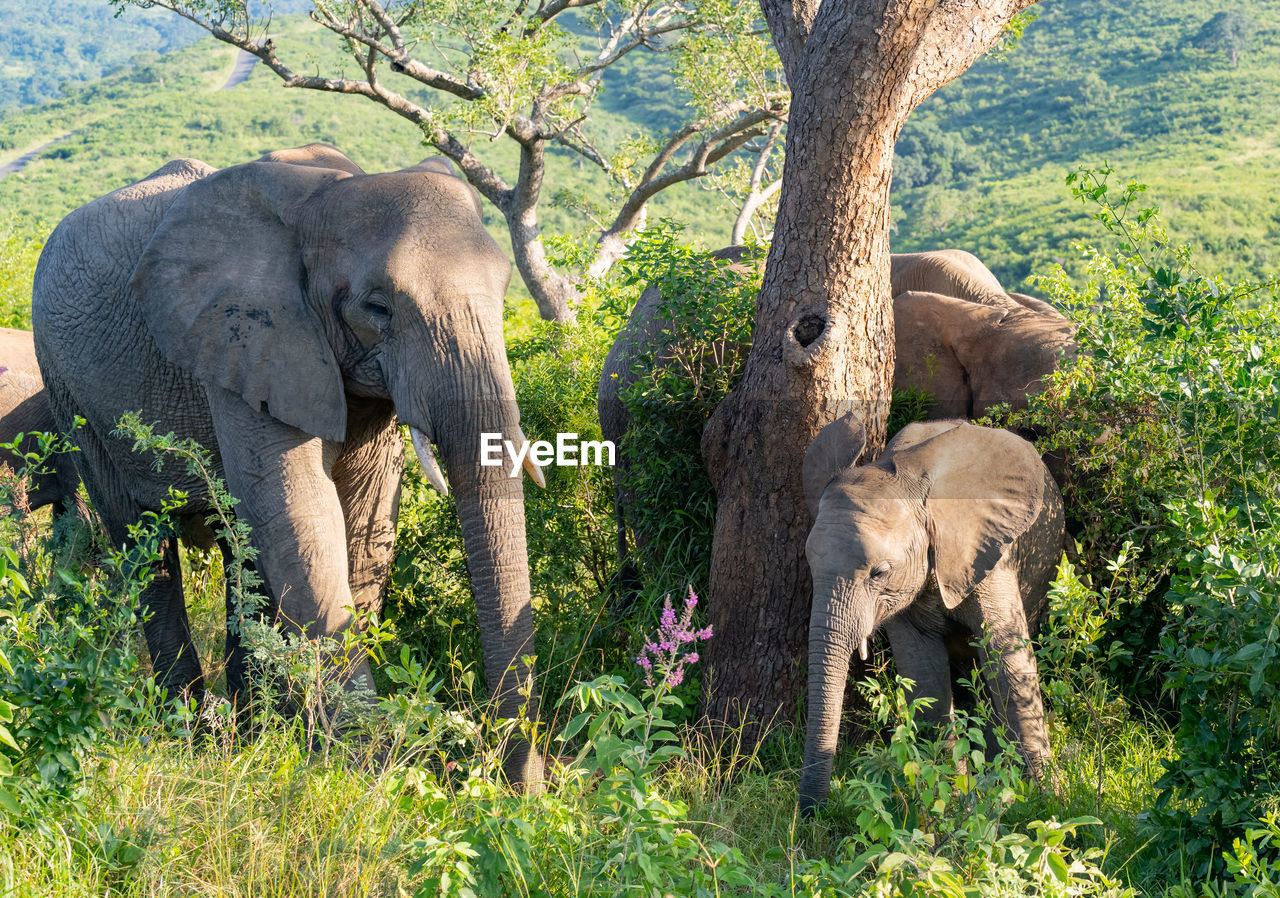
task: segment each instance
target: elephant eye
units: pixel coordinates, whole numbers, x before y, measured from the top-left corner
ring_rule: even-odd
[[[878,580],[884,578],[889,572],[892,566],[886,562],[878,565],[871,570],[871,577]]]
[[[391,316],[391,310],[390,305],[386,297],[381,293],[376,292],[368,295],[364,300],[362,305],[365,311],[378,319],[389,319]]]

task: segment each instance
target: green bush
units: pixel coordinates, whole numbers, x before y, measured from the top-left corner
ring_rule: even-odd
[[[107,553],[98,572],[86,576],[75,569],[85,558],[85,547],[72,526],[69,538],[63,529],[58,537],[24,508],[22,481],[27,471],[41,468],[51,453],[65,450],[46,435],[38,450],[27,454],[27,467],[0,477],[0,504],[9,510],[0,527],[0,651],[0,819],[23,825],[44,826],[50,814],[80,813],[86,758],[117,732],[153,719],[156,706],[153,681],[141,675],[134,639],[141,620],[140,594],[151,580],[150,563],[161,557],[160,543],[169,526],[164,515],[149,514],[131,528],[132,548]]]
[[[741,375],[750,343],[762,267],[750,263],[764,254],[760,247],[749,250],[745,266],[733,267],[729,261],[712,259],[707,251],[680,242],[680,227],[666,222],[640,236],[617,267],[616,279],[605,286],[608,306],[626,316],[630,304],[646,287],[656,287],[663,294],[658,316],[664,325],[657,342],[637,354],[635,361],[636,382],[623,390],[619,396],[631,419],[621,447],[630,460],[621,487],[629,495],[628,522],[634,531],[643,577],[654,585],[654,596],[692,584],[701,589],[707,578],[715,511],[714,492],[701,457],[700,440],[707,418]]]
[[[32,281],[37,261],[44,243],[44,232],[39,226],[21,222],[15,217],[11,217],[6,221],[0,223],[0,326],[31,330],[31,311]]]
[[[1177,757],[1167,762],[1151,821],[1164,858],[1208,875],[1221,868],[1222,854],[1280,800],[1280,588],[1280,501],[1273,475],[1280,465],[1280,310],[1274,302],[1276,285],[1229,285],[1196,270],[1186,249],[1174,248],[1157,224],[1156,209],[1140,207],[1142,185],[1118,186],[1105,169],[1077,172],[1068,179],[1076,196],[1099,207],[1095,216],[1119,244],[1115,255],[1088,250],[1090,278],[1083,288],[1073,288],[1062,271],[1044,281],[1056,301],[1080,321],[1080,359],[1063,369],[1024,419],[1048,434],[1045,446],[1065,449],[1071,458],[1065,495],[1069,511],[1079,522],[1085,568],[1082,579],[1100,600],[1111,620],[1092,642],[1107,646],[1100,664],[1129,697],[1163,708],[1175,721]],[[1133,558],[1107,572],[1101,565],[1119,556]],[[1272,302],[1253,309],[1259,293],[1270,294]]]

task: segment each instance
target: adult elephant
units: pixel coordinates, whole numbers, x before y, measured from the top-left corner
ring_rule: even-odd
[[[458,506],[479,620],[488,682],[500,716],[516,716],[533,641],[522,482],[502,468],[479,465],[482,432],[523,440],[502,333],[502,301],[510,276],[508,260],[483,228],[472,190],[435,161],[394,173],[366,174],[334,148],[312,145],[220,170],[183,158],[70,214],[51,235],[37,267],[33,308],[37,352],[55,416],[63,427],[78,413],[88,422],[77,434],[83,478],[113,541],[125,542],[127,525],[164,502],[172,484],[188,493],[179,518],[202,518],[210,509],[206,487],[172,459],[157,470],[114,430],[126,411],[206,447],[238,505],[235,513],[252,527],[259,569],[280,625],[313,636],[333,636],[353,625],[353,608],[378,609],[391,562],[404,448],[397,423],[408,424],[422,467],[435,486],[447,489],[430,444],[441,449]],[[176,542],[168,539],[146,602],[145,633],[155,672],[171,693],[203,688],[203,674],[188,628]],[[509,778],[522,783],[540,776],[539,756],[526,745],[512,745],[505,764]],[[235,696],[245,687],[245,650],[232,633],[227,634],[228,690]],[[372,686],[368,663],[360,662],[349,682]]]
[[[38,451],[37,433],[58,433],[57,427],[40,374],[31,332],[0,327],[0,442],[11,443],[20,435],[25,435],[16,453],[0,449],[0,463],[17,472],[29,467],[22,454]],[[69,452],[56,452],[36,471],[27,471],[24,502],[27,510],[35,510],[53,504],[59,513],[74,509],[87,519],[88,513],[78,500],[79,477]]]
[[[980,417],[999,403],[1022,409],[1063,357],[1074,350],[1074,325],[1047,303],[1029,296],[1005,293],[997,278],[973,255],[960,250],[947,250],[892,255],[891,262],[896,341],[895,390],[919,389],[932,395],[928,419]],[[619,556],[626,555],[625,516],[629,499],[624,489],[629,453],[625,438],[630,419],[620,394],[642,376],[639,361],[654,359],[659,366],[671,362],[663,334],[670,326],[660,291],[652,286],[643,293],[607,355],[598,388],[598,408],[603,436],[620,447],[615,474]],[[708,347],[707,363],[730,364],[744,357],[748,344]],[[744,267],[745,247],[728,247],[712,254],[712,259]]]
[[[1061,360],[1074,352],[1074,324],[1043,302],[1049,312],[1019,301],[1011,304],[987,305],[937,293],[911,291],[898,294],[893,299],[896,352],[894,390],[920,389],[932,396],[928,419],[979,418],[1003,403],[1020,410],[1027,407],[1028,397],[1042,390],[1045,378],[1056,369]]]

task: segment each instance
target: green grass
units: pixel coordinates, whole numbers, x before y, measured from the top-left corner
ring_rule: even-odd
[[[467,819],[484,788],[455,782],[441,796],[414,788],[421,767],[413,762],[379,763],[363,758],[322,760],[305,752],[296,734],[283,729],[243,745],[214,742],[198,745],[153,734],[130,737],[94,760],[87,782],[88,817],[74,825],[54,821],[50,832],[0,830],[0,883],[22,896],[82,896],[92,894],[128,896],[392,896],[410,894],[423,880],[408,869],[422,852],[416,841],[442,836],[452,822]],[[760,882],[779,883],[804,862],[836,856],[856,824],[841,814],[802,821],[795,811],[797,769],[751,767],[736,773],[709,753],[694,733],[682,736],[689,759],[670,765],[657,785],[664,797],[688,804],[687,827],[705,842],[721,842],[740,851]],[[1116,735],[1104,755],[1104,801],[1093,802],[1093,746],[1076,733],[1055,733],[1058,763],[1052,774],[1052,791],[1034,791],[1010,813],[1007,824],[1015,828],[1032,819],[1098,816],[1104,826],[1085,830],[1079,846],[1101,845],[1108,850],[1104,867],[1149,895],[1161,895],[1132,854],[1141,847],[1135,816],[1150,782],[1134,775],[1158,767],[1163,745],[1159,731],[1143,725]],[[586,857],[552,851],[528,859],[529,894],[571,894],[588,891],[588,882],[565,889],[586,863]],[[504,815],[550,826],[543,800],[509,797],[501,802]],[[574,788],[551,785],[552,796],[572,808],[582,797]]]

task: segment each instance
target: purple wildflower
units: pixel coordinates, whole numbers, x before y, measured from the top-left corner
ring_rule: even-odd
[[[696,646],[697,642],[711,638],[713,629],[709,626],[698,630],[692,629],[692,616],[698,600],[691,586],[684,601],[683,611],[678,620],[669,596],[665,597],[656,640],[645,644],[636,662],[645,672],[645,684],[650,687],[654,686],[654,667],[662,678],[663,685],[670,689],[680,685],[683,681],[686,666],[697,663],[700,655],[695,651],[683,654],[683,646]]]

